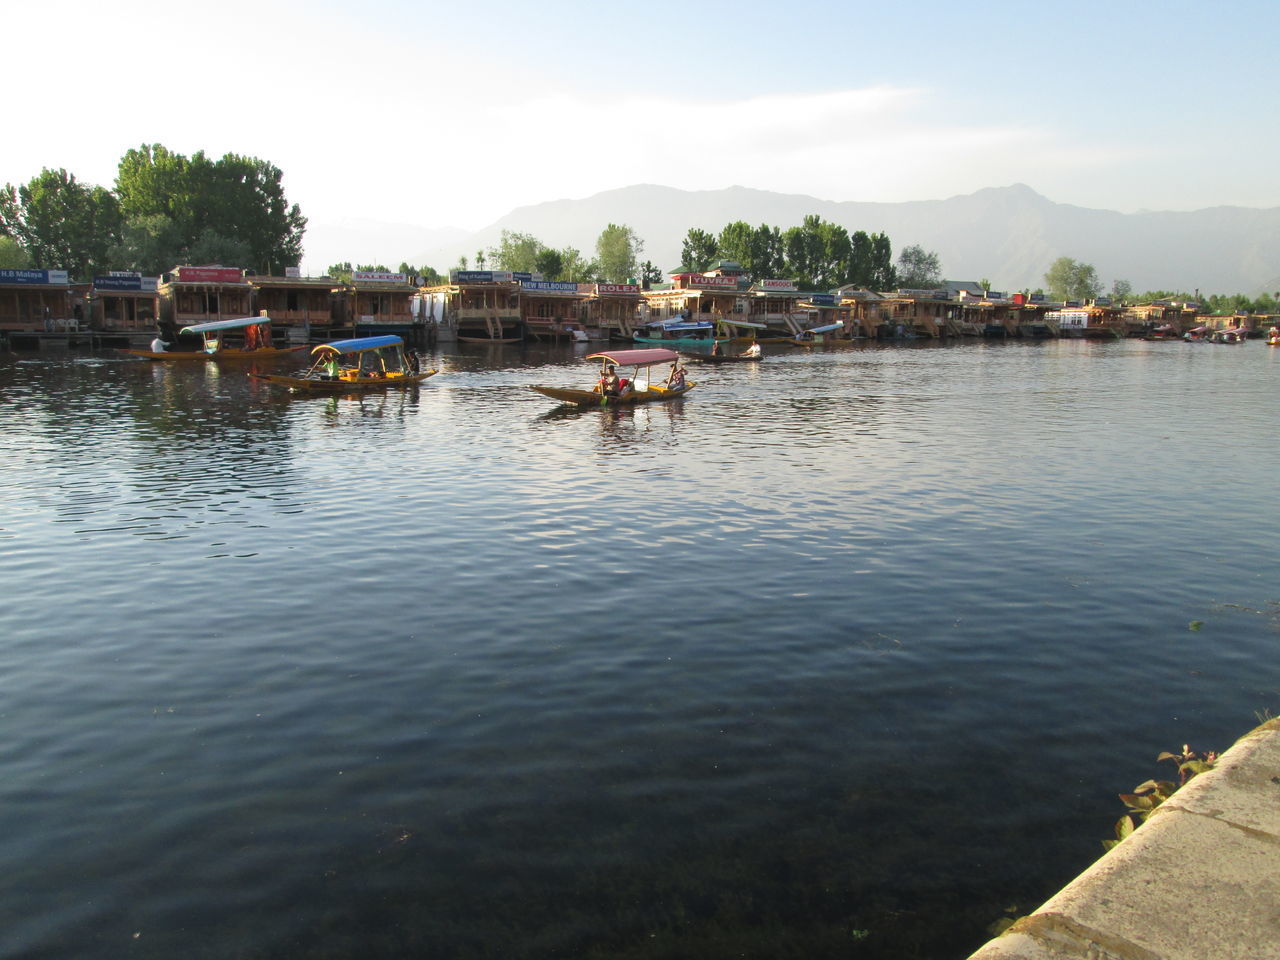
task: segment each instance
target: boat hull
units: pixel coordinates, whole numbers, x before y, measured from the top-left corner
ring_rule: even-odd
[[[385,378],[368,378],[324,380],[296,377],[250,373],[251,378],[277,386],[300,392],[319,393],[345,393],[355,391],[401,388],[422,382],[439,371],[433,370],[402,376],[391,375]]]
[[[712,364],[735,363],[748,363],[759,362],[763,360],[763,355],[750,356],[734,355],[717,355],[689,352],[681,352],[681,356],[696,362]]]
[[[306,344],[282,348],[265,348],[248,351],[237,349],[226,349],[213,352],[199,351],[159,352],[135,349],[121,349],[122,353],[157,361],[202,361],[225,360],[251,360],[278,357],[305,349]]]
[[[529,389],[563,403],[574,404],[581,407],[604,406],[629,406],[672,399],[683,395],[693,388],[694,383],[688,383],[685,387],[678,389],[667,389],[657,386],[651,386],[644,390],[635,391],[623,397],[604,397],[597,391],[534,385],[530,385]]]

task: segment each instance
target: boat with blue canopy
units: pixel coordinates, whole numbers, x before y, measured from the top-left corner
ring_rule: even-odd
[[[179,337],[201,337],[202,349],[173,349],[178,343],[169,344],[157,337],[152,347],[163,345],[164,349],[137,350],[131,349],[122,352],[148,359],[161,361],[263,359],[286,354],[304,349],[305,345],[278,347],[274,346],[269,315],[207,322],[185,326],[178,333]],[[224,338],[229,332],[236,338],[231,346]]]
[[[251,378],[299,392],[345,393],[355,390],[371,390],[403,387],[418,383],[435,374],[438,370],[421,371],[416,353],[406,350],[401,336],[382,335],[341,340],[319,345],[312,349],[313,363],[302,376],[287,376],[250,373]]]
[[[634,334],[633,341],[640,343],[671,345],[711,344],[715,342],[714,324],[709,321],[694,321],[682,318],[652,321],[644,325],[644,329]]]
[[[790,341],[793,345],[809,347],[818,344],[836,342],[838,338],[834,336],[830,337],[826,336],[844,329],[844,323],[837,322],[807,329],[803,331],[795,338]]]
[[[682,396],[694,387],[694,383],[687,380],[680,354],[670,349],[651,348],[627,350],[614,350],[586,355],[586,361],[600,361],[599,378],[592,389],[566,388],[530,384],[530,389],[561,402],[583,407],[600,406],[625,406],[671,399]],[[667,365],[671,367],[665,378],[655,382],[650,373],[652,368]],[[618,367],[631,367],[631,376],[618,376]]]

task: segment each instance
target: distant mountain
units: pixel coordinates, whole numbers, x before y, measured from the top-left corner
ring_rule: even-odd
[[[646,243],[643,255],[665,271],[677,267],[683,238],[691,226],[717,233],[726,224],[737,220],[788,228],[812,213],[853,230],[888,233],[896,252],[914,243],[938,253],[946,277],[970,280],[987,278],[1000,290],[1042,287],[1044,274],[1054,260],[1064,255],[1093,265],[1105,285],[1116,279],[1128,280],[1137,292],[1152,289],[1199,290],[1202,295],[1280,291],[1280,209],[1220,207],[1190,212],[1144,212],[1128,214],[1055,203],[1021,183],[941,200],[888,203],[838,202],[738,187],[712,191],[686,191],[654,185],[629,186],[578,200],[561,200],[518,208],[483,230],[417,249],[407,260],[447,269],[462,255],[473,261],[476,250],[498,245],[502,229],[532,234],[551,247],[574,246],[589,256],[602,229],[609,223],[629,224]]]

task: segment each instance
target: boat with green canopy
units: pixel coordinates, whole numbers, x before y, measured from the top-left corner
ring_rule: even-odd
[[[558,401],[583,407],[600,406],[625,406],[671,399],[682,396],[694,387],[694,383],[686,379],[680,353],[664,348],[617,350],[591,354],[584,358],[589,361],[599,360],[599,378],[592,389],[565,388],[530,384],[530,389]],[[665,379],[655,382],[650,373],[652,368],[668,365],[670,369]],[[632,368],[630,377],[617,375],[617,368]]]
[[[254,360],[280,356],[304,349],[305,345],[278,347],[274,345],[270,325],[272,320],[268,315],[208,322],[184,326],[179,332],[179,337],[201,337],[203,346],[198,350],[169,349],[178,344],[165,344],[165,349],[136,350],[131,348],[122,352],[156,361],[209,360]],[[234,346],[229,346],[224,338],[229,332],[237,338]],[[152,344],[153,348],[165,342],[158,338]]]
[[[436,373],[435,369],[419,370],[416,354],[406,352],[402,338],[391,334],[342,340],[316,346],[312,351],[313,364],[301,377],[250,373],[251,378],[299,392],[338,393],[404,387],[421,382]]]

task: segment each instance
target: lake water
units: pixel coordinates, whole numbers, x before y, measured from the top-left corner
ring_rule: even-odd
[[[416,390],[355,398],[293,397],[249,380],[236,366],[151,364],[108,353],[0,354],[0,878],[0,956],[8,957],[962,958],[986,940],[991,922],[1031,910],[1092,862],[1123,809],[1115,795],[1161,772],[1160,750],[1225,748],[1280,703],[1276,496],[1280,349],[1171,343],[1054,341],[768,350],[765,364],[696,368],[689,398],[632,410],[566,412],[524,386],[589,381],[582,348],[450,347],[433,360],[443,371]]]

